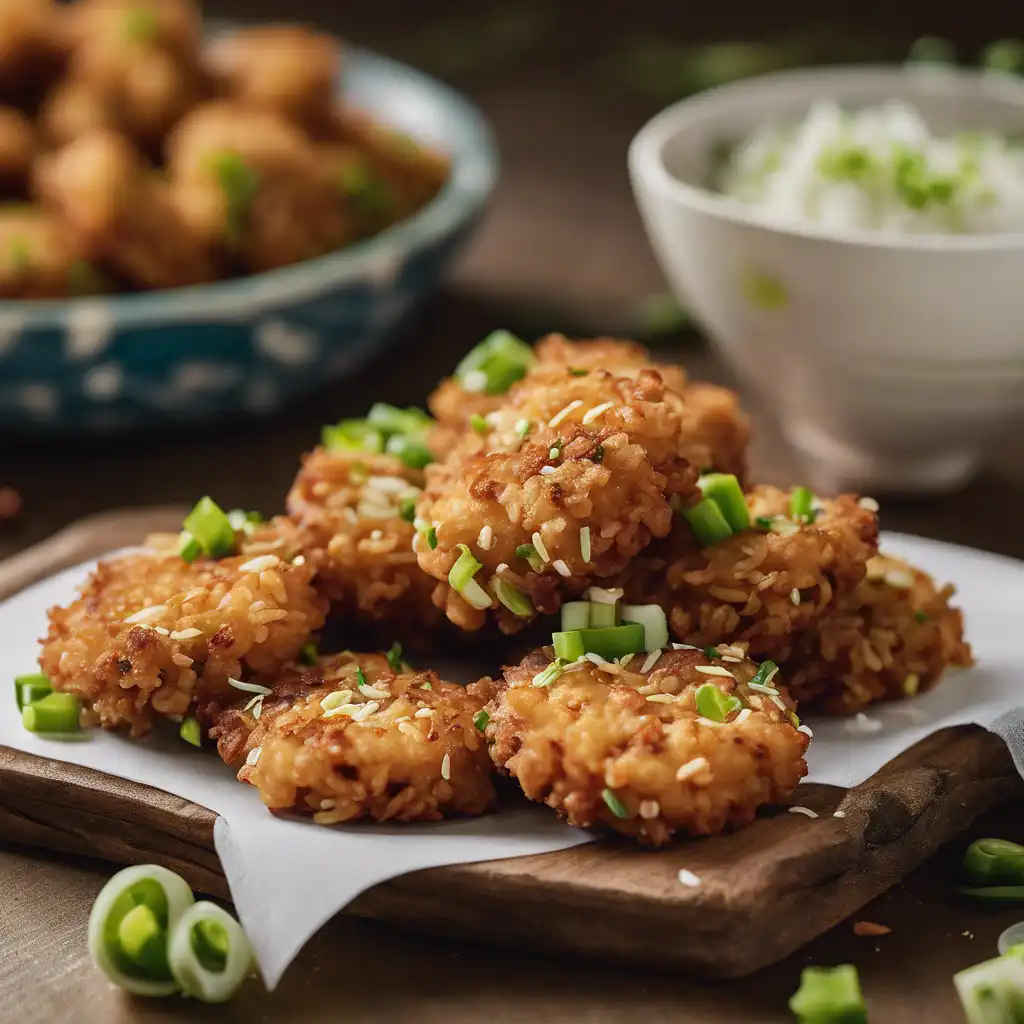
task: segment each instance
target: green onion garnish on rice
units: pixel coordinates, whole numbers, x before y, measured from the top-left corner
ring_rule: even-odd
[[[194,747],[201,747],[201,729],[198,721],[193,717],[188,717],[183,720],[179,731],[180,738]]]
[[[403,435],[392,435],[386,442],[386,452],[397,457],[407,466],[414,469],[421,469],[433,462],[435,457],[424,441],[414,437]]]
[[[730,714],[742,708],[742,703],[737,697],[725,693],[713,683],[705,683],[697,689],[695,696],[696,707],[699,714],[705,718],[715,722],[724,722]]]
[[[506,393],[514,383],[523,378],[532,365],[534,357],[530,346],[506,330],[496,330],[475,346],[459,363],[454,376],[465,390],[493,395]]]
[[[250,209],[259,191],[261,182],[259,173],[248,165],[240,154],[232,150],[209,155],[206,160],[207,166],[221,187],[225,200],[225,237],[230,244],[237,244],[242,239],[248,226]]]
[[[790,518],[796,521],[801,521],[807,523],[813,522],[815,515],[814,504],[815,496],[809,488],[800,486],[793,489],[790,500]]]
[[[527,618],[533,615],[535,610],[533,603],[528,595],[519,588],[508,582],[496,577],[492,582],[495,595],[501,604],[518,617]]]
[[[386,653],[386,658],[390,668],[396,673],[401,672],[403,667],[403,657],[402,659],[403,650],[402,645],[396,641]]]
[[[835,967],[809,967],[802,970],[800,986],[789,1002],[789,1007],[801,1024],[867,1024],[867,1011],[861,991],[856,967],[852,965],[842,965]]]
[[[81,732],[80,717],[82,706],[80,699],[72,694],[52,692],[22,707],[22,725],[29,732],[50,734],[56,736],[63,734],[76,734]]]
[[[477,413],[473,413],[470,418],[469,422],[472,430],[483,437],[489,433],[489,426],[485,418],[481,415]]]
[[[211,558],[220,558],[234,553],[237,546],[236,532],[227,515],[209,496],[204,496],[197,503],[183,522],[183,530],[198,544],[202,554]],[[179,554],[191,553],[192,546],[184,543],[179,547]]]
[[[732,536],[733,532],[718,503],[711,498],[705,498],[697,504],[683,511],[683,514],[690,526],[698,543],[703,547],[712,546]]]
[[[481,710],[474,715],[473,719],[473,723],[476,729],[482,732],[485,730],[490,718],[489,713],[485,710]]]
[[[460,542],[457,546],[461,553],[449,572],[448,580],[451,587],[457,592],[471,605],[479,611],[491,607],[491,598],[474,578],[476,573],[484,566],[476,559],[466,544]]]
[[[725,520],[733,532],[740,532],[750,527],[750,515],[746,500],[736,476],[732,474],[716,473],[706,473],[699,478],[698,485],[706,499],[710,499],[717,504]]]
[[[520,544],[516,549],[516,557],[527,561],[533,571],[539,573],[544,571],[544,562],[541,558],[535,546],[530,543]]]
[[[608,808],[615,817],[619,819],[626,819],[630,817],[628,810],[613,790],[609,788],[605,788],[602,792],[602,799]]]
[[[756,672],[748,684],[752,688],[766,688],[770,687],[771,682],[779,670],[777,664],[770,660],[766,660],[760,663]]]
[[[328,452],[343,452],[362,451],[380,454],[384,449],[384,436],[379,430],[370,426],[364,420],[348,419],[333,425],[326,425],[321,429],[322,444]]]

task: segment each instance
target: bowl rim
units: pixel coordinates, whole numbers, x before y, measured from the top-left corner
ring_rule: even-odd
[[[858,65],[847,64],[812,67],[760,74],[708,90],[669,105],[646,122],[630,142],[627,159],[630,176],[636,190],[650,188],[701,213],[743,227],[797,239],[888,251],[951,252],[1005,251],[1024,248],[1024,232],[962,234],[907,234],[860,228],[828,228],[813,224],[792,224],[773,221],[752,206],[708,188],[686,182],[672,174],[664,164],[664,151],[669,142],[687,130],[689,120],[724,101],[738,103],[749,93],[766,84],[827,91],[829,82],[851,83],[857,80],[912,80],[923,89],[968,89],[978,95],[1019,105],[1024,118],[1024,80],[1006,73],[944,66],[880,64]]]
[[[433,103],[450,109],[460,128],[450,138],[451,174],[441,191],[418,211],[377,234],[324,255],[270,271],[198,285],[123,294],[82,296],[70,299],[26,300],[0,300],[0,324],[37,329],[63,329],[77,314],[99,314],[121,329],[161,322],[170,326],[208,319],[223,320],[296,303],[347,285],[388,274],[402,255],[425,247],[449,235],[459,226],[472,220],[485,204],[494,186],[498,171],[498,153],[494,133],[480,109],[458,90],[418,69],[377,52],[345,44],[346,62],[377,76],[397,80],[431,97]]]

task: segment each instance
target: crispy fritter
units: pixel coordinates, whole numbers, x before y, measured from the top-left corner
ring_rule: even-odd
[[[747,494],[752,519],[775,519],[774,531],[755,527],[702,550],[685,519],[678,516],[667,539],[654,545],[632,562],[617,581],[629,603],[658,603],[667,611],[671,631],[678,641],[700,645],[722,642],[746,644],[752,655],[779,661],[789,655],[795,635],[815,625],[838,596],[853,590],[865,576],[867,560],[877,551],[877,517],[872,510],[862,507],[853,495],[820,501],[814,523],[794,523],[788,517],[791,493],[760,484]]]
[[[963,614],[949,603],[955,591],[951,583],[939,588],[928,574],[897,558],[880,554],[868,563],[866,579],[853,591],[841,597],[814,628],[799,636],[791,659],[782,667],[794,698],[828,714],[852,714],[875,702],[906,699],[935,686],[946,667],[972,665],[971,646],[963,639]]]
[[[166,185],[125,138],[102,129],[81,137],[35,165],[35,189],[45,203],[67,222],[84,252],[125,279],[143,288],[165,288],[206,282],[216,278],[216,268],[209,250],[184,222],[170,200]]]
[[[448,584],[448,576],[465,544],[483,565],[474,578],[490,595],[510,586],[528,598],[536,612],[554,613],[565,597],[578,594],[589,584],[618,572],[655,537],[665,536],[671,524],[667,477],[653,467],[644,450],[624,433],[567,424],[562,430],[563,445],[554,458],[548,443],[525,442],[517,452],[474,456],[454,466],[427,467],[427,486],[417,506],[417,515],[436,530],[436,544],[432,549],[423,530],[415,541],[420,566],[441,582],[434,599],[444,601],[447,617],[463,629],[477,629],[485,622],[486,610],[476,607]],[[697,472],[681,460],[671,464],[674,490],[681,494],[694,491]],[[512,633],[533,615],[531,611],[518,615],[491,596],[501,629]],[[517,548],[533,544],[533,565]]]
[[[260,272],[322,255],[355,238],[356,226],[347,213],[329,169],[319,158],[315,147],[298,128],[271,111],[248,109],[237,103],[218,101],[197,106],[175,129],[167,143],[168,161],[176,207],[194,232],[208,244],[224,250],[251,272]]]
[[[178,719],[193,712],[203,720],[208,703],[222,701],[232,692],[227,679],[272,674],[294,658],[311,633],[324,623],[327,602],[312,587],[313,566],[300,560],[287,564],[275,555],[241,556],[189,564],[173,554],[150,550],[126,555],[100,564],[83,586],[80,598],[66,608],[51,608],[49,634],[42,642],[40,665],[57,690],[78,694],[106,728],[128,725],[135,736],[150,731],[155,715]]]
[[[439,679],[433,672],[393,671],[384,655],[343,653],[321,659],[313,669],[288,668],[273,681],[273,694],[220,714],[212,731],[222,759],[240,769],[237,777],[256,786],[270,810],[309,813],[318,823],[331,824],[367,817],[383,821],[437,820],[454,815],[477,815],[487,811],[495,799],[486,745],[473,720],[491,693],[486,686],[462,687]]]
[[[287,498],[287,508],[302,533],[304,549],[317,570],[316,586],[331,599],[336,614],[373,620],[400,621],[422,628],[438,624],[442,617],[430,598],[438,582],[419,567],[412,545],[416,532],[412,523],[411,504],[419,497],[423,484],[423,471],[408,468],[401,460],[389,455],[331,452],[319,447],[307,456]]]
[[[797,730],[784,688],[772,696],[747,687],[757,667],[732,648],[729,662],[710,660],[699,650],[666,650],[648,671],[642,671],[644,655],[636,655],[624,669],[614,663],[599,665],[586,661],[572,663],[548,686],[534,684],[535,677],[552,663],[553,651],[548,647],[530,654],[520,665],[505,669],[504,683],[487,708],[490,720],[485,730],[492,758],[499,768],[515,777],[528,797],[552,807],[572,825],[586,827],[601,823],[649,845],[664,845],[676,831],[702,836],[749,823],[759,807],[779,801],[794,789],[807,770],[803,757],[809,738]],[[740,700],[742,706],[720,723],[700,716],[695,705],[695,692],[708,682]],[[699,669],[713,666],[725,674],[706,674]]]
[[[266,108],[300,122],[322,122],[328,119],[332,105],[335,79],[340,68],[340,55],[337,42],[329,36],[298,25],[265,24],[225,33],[214,40],[203,55],[219,91],[254,107]]]

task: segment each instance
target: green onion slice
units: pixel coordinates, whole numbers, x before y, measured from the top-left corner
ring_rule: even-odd
[[[544,571],[545,564],[541,558],[535,547],[531,542],[519,545],[516,549],[516,556],[527,561],[534,572],[540,573]]]
[[[461,553],[449,573],[448,580],[451,587],[476,609],[483,610],[491,606],[491,597],[487,593],[473,577],[484,566],[474,557],[467,544],[461,543],[457,545]]]
[[[185,562],[190,564],[200,557],[203,552],[202,544],[188,530],[182,530],[179,536],[178,554]]]
[[[348,419],[333,425],[327,425],[322,428],[321,435],[322,444],[328,452],[342,452],[361,451],[375,453],[383,453],[385,440],[381,431],[367,424],[366,420]]]
[[[403,651],[402,645],[396,640],[386,654],[386,658],[390,667],[396,674],[401,672],[403,667],[402,655]]]
[[[1017,957],[1008,955],[988,960],[959,972],[953,976],[953,982],[962,1005],[968,1024],[1011,1024],[1024,1018],[1024,961]]]
[[[423,436],[433,424],[433,420],[427,413],[416,407],[408,407],[404,409],[385,403],[377,402],[371,408],[365,420],[367,425],[378,430],[387,437],[395,435]]]
[[[724,693],[716,684],[708,682],[702,685],[697,690],[695,696],[696,707],[699,714],[705,718],[717,722],[724,722],[732,712],[740,711],[743,702],[733,695]]]
[[[55,735],[77,733],[81,731],[79,720],[82,705],[80,699],[72,694],[53,692],[22,707],[22,724],[26,730],[36,733],[45,733]]]
[[[813,492],[808,487],[800,486],[793,489],[790,500],[790,516],[794,521],[813,522],[815,515],[813,504],[815,499]]]
[[[465,390],[493,395],[506,393],[512,385],[526,375],[534,360],[532,349],[528,344],[506,330],[496,330],[475,346],[459,363],[454,376]]]
[[[175,993],[179,987],[172,975],[166,956],[167,936],[194,901],[191,889],[180,876],[157,865],[140,865],[127,868],[114,875],[101,890],[90,913],[88,932],[89,951],[96,965],[118,986],[134,994],[150,996],[165,996]],[[158,930],[154,939],[153,930],[154,920]]]
[[[248,938],[238,922],[222,908],[210,902],[200,901],[188,907],[171,930],[167,956],[174,978],[186,994],[206,1003],[223,1003],[232,997],[252,970],[254,957]]]
[[[399,515],[401,519],[408,523],[412,523],[416,517],[416,508],[418,493],[416,494],[408,494],[401,497],[399,501]]]
[[[616,601],[591,601],[590,608],[590,617],[589,624],[591,628],[606,628],[618,626],[620,622],[620,603]]]
[[[856,967],[852,965],[842,965],[835,967],[809,967],[802,970],[800,986],[789,1002],[789,1008],[802,1024],[867,1024],[867,1011],[861,991]]]
[[[183,522],[183,527],[201,546],[202,553],[211,558],[220,558],[234,553],[237,545],[236,533],[226,513],[207,495],[199,500]]]
[[[259,191],[261,179],[259,173],[247,164],[241,155],[232,150],[211,154],[207,159],[207,166],[216,178],[224,195],[226,205],[225,232],[227,241],[232,244],[239,243],[247,230],[250,209]]]
[[[712,546],[730,537],[733,532],[718,503],[711,498],[705,498],[696,505],[682,511],[701,547]]]
[[[740,532],[750,527],[750,515],[745,496],[736,476],[732,474],[716,473],[706,473],[699,478],[698,485],[706,499],[710,499],[717,504],[725,520],[733,532]]]
[[[577,601],[564,603],[561,608],[561,631],[566,632],[584,629],[590,627],[591,604],[587,601]]]
[[[181,725],[179,733],[181,739],[193,746],[197,747],[201,747],[202,734],[199,722],[193,717],[189,717],[184,719]]]
[[[765,660],[760,665],[748,684],[748,686],[755,687],[766,687],[770,686],[771,681],[779,670],[777,664],[770,660]]]
[[[552,642],[558,655],[566,660],[576,660],[589,652],[607,660],[615,660],[630,654],[636,654],[644,651],[645,630],[643,625],[637,623],[633,624],[600,628],[590,628],[565,632],[552,633]]]
[[[527,618],[534,614],[535,608],[531,599],[522,589],[496,577],[492,582],[493,590],[500,603],[518,617]]]
[[[602,799],[608,808],[615,817],[619,819],[626,819],[630,817],[628,810],[613,790],[609,788],[605,788],[602,792]]]
[[[483,732],[485,730],[490,718],[489,713],[485,710],[481,710],[474,715],[473,720],[474,727],[479,731]]]
[[[17,705],[20,712],[27,705],[31,704],[49,695],[53,690],[48,676],[42,673],[35,673],[15,677],[14,682]]]
[[[971,843],[966,852],[962,864],[962,872],[965,880],[975,886],[1024,885],[1024,846],[1006,840],[995,838],[982,838]]]
[[[584,656],[585,652],[582,636],[582,630],[572,630],[568,631],[556,632],[552,634],[552,642],[556,657],[566,662],[575,662]]]
[[[407,466],[414,469],[421,469],[435,461],[433,453],[421,439],[405,435],[396,434],[388,438],[385,449],[387,453],[396,456]]]
[[[299,651],[297,659],[300,665],[311,666],[316,664],[318,657],[318,646],[316,641],[309,641],[302,645]]]
[[[623,623],[636,623],[643,626],[645,636],[644,645],[644,651],[651,652],[665,648],[669,642],[669,633],[666,613],[659,605],[653,604],[638,605],[625,604],[621,606],[621,619]]]
[[[554,683],[564,671],[564,663],[563,659],[556,657],[556,659],[540,672],[535,675],[532,681],[532,685],[536,687],[546,687]]]
[[[490,429],[486,419],[481,415],[477,413],[473,413],[470,417],[469,423],[472,430],[479,435],[484,436],[488,434]]]

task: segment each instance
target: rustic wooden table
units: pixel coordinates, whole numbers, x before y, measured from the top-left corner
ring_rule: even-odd
[[[320,424],[362,411],[366,394],[400,403],[422,402],[426,383],[439,377],[473,341],[498,324],[533,334],[547,329],[616,330],[630,322],[636,300],[663,288],[630,201],[623,160],[627,140],[653,106],[651,101],[590,87],[601,54],[575,34],[555,39],[582,71],[550,58],[536,14],[489,29],[490,48],[474,66],[453,67],[451,39],[468,30],[457,21],[432,32],[425,4],[382,0],[358,14],[359,30],[332,0],[295,0],[288,13],[330,23],[359,40],[445,67],[472,92],[498,128],[505,174],[489,220],[444,293],[411,324],[400,346],[353,379],[270,421],[227,423],[210,433],[7,446],[0,440],[0,484],[16,487],[24,498],[24,518],[0,532],[0,557],[7,556],[83,515],[118,506],[186,502],[209,490],[227,505],[277,511],[301,450],[314,444]],[[892,927],[883,938],[856,938],[847,922],[774,968],[740,981],[703,985],[656,973],[570,962],[403,934],[378,924],[341,918],[322,928],[271,996],[253,982],[230,1007],[211,1009],[180,1001],[142,1002],[115,992],[88,963],[84,930],[91,901],[111,869],[108,865],[21,848],[0,849],[0,1020],[84,1024],[178,1020],[414,1022],[541,1021],[760,1022],[789,1021],[785,1005],[805,964],[856,962],[875,1022],[947,1024],[962,1021],[949,980],[954,971],[993,954],[996,937],[1019,914],[978,911],[951,898],[951,869],[964,844],[957,842],[856,917]],[[1010,443],[996,453],[984,476],[961,494],[936,499],[885,503],[884,526],[1024,557],[1024,451]],[[761,479],[789,479],[799,472],[761,419],[754,464]],[[1020,806],[992,813],[971,831],[1024,841]],[[699,349],[684,349],[682,337],[662,340],[698,376],[729,380],[721,366]],[[280,16],[280,0],[257,0],[244,6],[246,17]],[[207,3],[212,14],[236,14],[244,9],[237,0]],[[605,42],[618,34],[612,16],[599,19]],[[469,38],[480,40],[485,23],[469,21]],[[667,6],[640,0],[630,13]],[[701,9],[706,26],[714,23],[714,7]],[[476,5],[446,3],[465,12]]]

